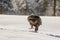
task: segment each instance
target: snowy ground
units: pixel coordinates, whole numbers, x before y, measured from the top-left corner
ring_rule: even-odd
[[[13,15],[15,16],[11,15],[0,15],[0,40],[60,40],[60,17],[51,17],[45,16],[41,16],[42,22],[42,24],[39,28],[38,33],[33,32],[29,32],[32,30],[28,28],[30,28],[30,26],[27,20],[27,16],[23,16]]]

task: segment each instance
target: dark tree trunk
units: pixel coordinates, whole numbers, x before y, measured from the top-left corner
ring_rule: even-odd
[[[55,12],[56,14],[56,0],[54,0],[54,5],[53,9],[54,13],[53,11],[53,16],[56,16]]]

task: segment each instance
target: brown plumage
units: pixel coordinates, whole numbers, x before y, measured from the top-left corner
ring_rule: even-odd
[[[42,23],[41,18],[39,16],[31,15],[29,16],[28,17],[28,22],[30,23],[31,27],[32,30],[33,26],[35,27],[35,32],[39,31],[38,30],[38,28]]]

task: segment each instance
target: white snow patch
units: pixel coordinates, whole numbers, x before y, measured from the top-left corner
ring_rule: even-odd
[[[29,16],[25,16],[19,15],[21,16],[15,15],[0,15],[0,40],[60,40],[60,36],[59,38],[60,34],[60,17],[51,17],[45,16],[41,16],[42,22],[42,24],[39,28],[38,33],[32,32],[31,33],[29,28],[30,28],[29,22],[28,24],[27,17]],[[58,36],[56,37],[55,37],[56,34]],[[52,36],[48,35],[51,34]],[[53,36],[53,35],[54,35],[54,36]]]

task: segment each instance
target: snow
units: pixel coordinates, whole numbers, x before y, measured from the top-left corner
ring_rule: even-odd
[[[35,30],[31,29],[28,28],[30,28],[30,24],[28,23],[27,18],[29,16],[16,15],[0,15],[0,40],[60,40],[60,17],[48,16],[40,16],[42,20],[42,24],[39,28],[38,33],[32,32],[30,32]]]

